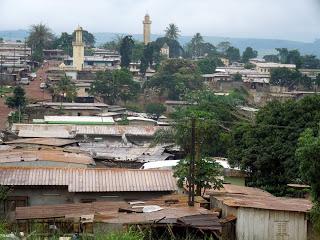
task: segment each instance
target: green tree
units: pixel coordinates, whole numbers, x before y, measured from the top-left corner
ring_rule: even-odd
[[[220,42],[217,46],[217,48],[218,52],[222,54],[222,55],[226,55],[227,54],[227,50],[231,47],[231,43],[227,41],[223,41],[225,42]]]
[[[70,102],[74,101],[77,96],[77,90],[76,86],[72,80],[71,79],[71,78],[65,75],[65,76],[58,81],[55,85],[53,89],[53,92],[56,97],[60,99],[61,102],[65,101]]]
[[[256,116],[255,123],[240,123],[232,129],[231,136],[230,146],[228,150],[228,159],[230,164],[240,167],[248,172],[249,176],[247,183],[250,186],[254,186],[261,187],[277,195],[286,195],[286,184],[291,183],[297,183],[301,182],[299,171],[299,163],[295,157],[295,153],[299,136],[307,128],[311,128],[316,132],[320,119],[320,96],[315,95],[305,97],[299,100],[290,100],[282,103],[275,101],[269,103],[264,107],[260,109]]]
[[[73,51],[72,45],[73,37],[72,35],[67,33],[68,32],[62,32],[59,38],[56,39],[54,43],[54,47],[60,49],[64,50],[64,52],[70,56],[72,56]]]
[[[175,24],[171,23],[165,30],[165,37],[166,37],[172,40],[176,40],[178,39],[180,35],[180,31],[178,27]]]
[[[22,109],[26,106],[27,102],[27,100],[25,94],[25,90],[20,86],[16,86],[18,87],[15,87],[13,92],[13,96],[11,96],[7,97],[6,101],[6,105],[10,108],[14,109],[18,109],[18,108]]]
[[[34,25],[31,26],[27,40],[27,42],[28,46],[32,48],[33,53],[32,55],[32,59],[39,61],[39,60],[42,61],[42,55],[43,49],[51,48],[55,39],[54,35],[53,34],[49,28],[45,25],[41,23],[40,24]]]
[[[248,63],[249,61],[249,59],[254,58],[256,58],[258,56],[258,52],[256,50],[252,50],[254,49],[250,47],[247,47],[243,53],[242,56],[242,60],[244,63]]]
[[[302,75],[299,71],[286,68],[276,68],[271,70],[271,75],[270,84],[278,86],[282,86],[287,87],[290,89],[292,89],[297,86],[300,85],[307,89],[311,89],[312,85],[312,81],[311,78]]]
[[[135,41],[132,50],[132,58],[131,58],[133,62],[138,62],[142,57],[144,53],[144,43]]]
[[[0,38],[0,42],[1,44],[4,40],[1,36]]]
[[[276,48],[276,51],[278,51],[278,55],[279,57],[280,63],[285,64],[288,62],[288,57],[289,53],[287,48]]]
[[[306,55],[301,57],[302,63],[302,68],[311,69],[315,69],[320,68],[320,60],[314,55]]]
[[[210,74],[214,73],[218,64],[217,62],[219,61],[218,59],[209,57],[207,57],[205,58],[197,61],[197,63],[198,67],[202,75],[203,74]]]
[[[232,47],[229,47],[226,51],[226,55],[230,62],[236,62],[240,61],[240,53],[239,49],[231,46]]]
[[[124,37],[125,36],[117,34],[113,40],[105,43],[102,46],[102,48],[113,51],[117,51],[118,53],[120,50],[120,46],[122,41]]]
[[[128,68],[129,68],[130,63],[132,59],[132,51],[134,44],[134,40],[133,42],[132,36],[125,36],[122,40],[120,47],[121,63],[121,67]]]
[[[40,24],[30,26],[29,35],[27,39],[27,45],[33,49],[41,49],[50,48],[51,44],[52,45],[54,38],[54,36],[50,29],[44,24],[40,23]]]
[[[136,98],[139,92],[140,88],[139,83],[134,82],[131,73],[125,69],[110,71],[103,72],[101,71],[96,73],[96,80],[92,84],[90,89],[90,93],[98,97],[102,98],[105,103],[112,104],[116,103],[119,100],[127,101]]]
[[[203,37],[202,37],[200,33],[196,33],[193,38],[192,38],[190,43],[191,47],[192,55],[194,57],[198,57],[202,56],[203,52],[202,51],[202,47],[204,43]]]
[[[242,75],[239,73],[237,73],[233,75],[232,78],[233,81],[242,81]]]
[[[146,112],[147,113],[152,115],[155,116],[156,120],[158,120],[161,115],[166,111],[166,107],[163,104],[159,103],[151,103],[147,104],[145,108]]]
[[[273,62],[278,63],[280,61],[278,56],[276,55],[270,54],[272,55],[266,55],[262,58],[267,62]]]
[[[170,99],[178,100],[188,92],[193,90],[202,89],[203,81],[196,63],[187,60],[181,59],[168,59],[161,65],[157,73],[153,76],[149,82],[147,82],[147,87],[152,88],[157,88],[161,90],[159,93]]]
[[[223,187],[223,181],[221,177],[223,174],[223,170],[222,166],[213,159],[208,157],[206,158],[197,159],[195,166],[194,183],[196,187],[195,194],[199,196],[205,193],[205,189],[219,189]],[[183,187],[186,181],[186,185],[189,186],[189,176],[190,160],[190,156],[188,158],[180,160],[178,165],[174,169],[174,177],[178,177],[178,186]]]

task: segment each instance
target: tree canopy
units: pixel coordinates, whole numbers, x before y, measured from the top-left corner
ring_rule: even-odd
[[[156,118],[157,121],[159,117],[166,111],[166,107],[161,103],[148,103],[145,108],[146,112],[146,113],[150,114]]]
[[[97,97],[101,97],[106,103],[111,104],[115,104],[119,100],[128,101],[136,98],[139,92],[140,88],[139,83],[133,81],[133,77],[129,71],[125,69],[110,71],[103,72],[101,71],[96,73],[96,80],[92,84],[90,89],[90,93]]]
[[[13,96],[11,96],[7,97],[6,101],[6,105],[10,108],[16,109],[20,108],[24,108],[26,106],[27,102],[25,95],[25,90],[20,86],[16,86],[18,87],[15,87],[13,92]]]
[[[229,60],[231,62],[236,62],[240,61],[240,51],[239,49],[232,46],[230,46],[226,51],[226,56]]]
[[[290,100],[283,103],[275,101],[269,103],[258,112],[254,124],[250,123],[240,123],[232,129],[230,146],[228,152],[228,156],[229,162],[233,165],[239,166],[248,172],[250,176],[247,183],[251,186],[261,187],[277,195],[282,195],[286,194],[286,184],[291,183],[299,183],[301,180],[299,172],[299,163],[295,157],[295,153],[299,136],[306,128],[310,128],[316,131],[320,120],[320,96],[313,95],[305,97],[298,101]]]
[[[162,63],[157,73],[153,76],[149,82],[147,82],[147,87],[160,89],[161,93],[165,95],[170,99],[177,100],[181,99],[184,95],[190,91],[200,89],[202,88],[203,81],[196,63],[188,60],[180,59],[168,59]]]
[[[53,90],[54,95],[60,99],[60,101],[64,101],[65,100],[69,102],[70,102],[74,101],[77,96],[77,90],[76,86],[74,82],[72,82],[71,77],[65,75],[62,79],[61,79],[54,85]]]
[[[134,45],[134,41],[132,38],[132,36],[125,36],[122,40],[120,47],[121,63],[121,67],[129,68],[130,63],[132,60],[132,50]]]
[[[243,53],[242,56],[242,62],[247,63],[249,62],[249,59],[254,58],[256,58],[258,56],[258,52],[252,48],[251,47],[247,47]]]
[[[178,27],[173,23],[171,23],[165,30],[165,37],[166,37],[172,40],[176,40],[178,39],[180,35],[180,31]]]

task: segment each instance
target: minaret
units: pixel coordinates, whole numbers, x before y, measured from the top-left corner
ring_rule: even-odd
[[[76,69],[76,70],[80,71],[83,69],[84,61],[84,45],[82,37],[83,28],[79,27],[75,30],[76,36],[75,42],[73,42],[73,65]]]
[[[150,17],[147,13],[144,18],[143,25],[143,30],[144,44],[146,45],[150,42],[151,28],[151,23],[152,23],[150,19]]]

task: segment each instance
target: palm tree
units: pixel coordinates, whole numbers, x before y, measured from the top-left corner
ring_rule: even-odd
[[[180,31],[178,27],[175,24],[171,23],[165,30],[165,37],[166,37],[172,40],[176,40],[178,39],[180,35]]]
[[[32,25],[30,29],[29,34],[27,41],[28,45],[33,49],[39,49],[43,50],[45,48],[49,48],[52,43],[54,39],[54,36],[50,29],[44,24],[40,23],[41,24],[33,25]]]
[[[58,96],[61,102],[65,99],[70,102],[74,100],[76,98],[77,94],[77,89],[75,85],[71,80],[71,78],[65,75],[62,79],[60,79],[54,87],[53,90],[54,96]]]
[[[202,55],[202,47],[204,42],[203,38],[200,33],[196,33],[192,39],[191,42],[192,52],[194,56],[198,57]]]

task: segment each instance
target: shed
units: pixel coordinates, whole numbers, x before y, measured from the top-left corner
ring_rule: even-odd
[[[305,199],[283,198],[276,197],[268,193],[258,189],[253,188],[236,186],[237,187],[225,185],[225,189],[218,192],[212,192],[210,198],[211,208],[220,208],[222,211],[222,216],[233,215],[237,217],[236,230],[236,235],[238,240],[268,240],[272,239],[295,240],[307,240],[308,232],[308,225],[307,214],[313,206],[310,201]]]

